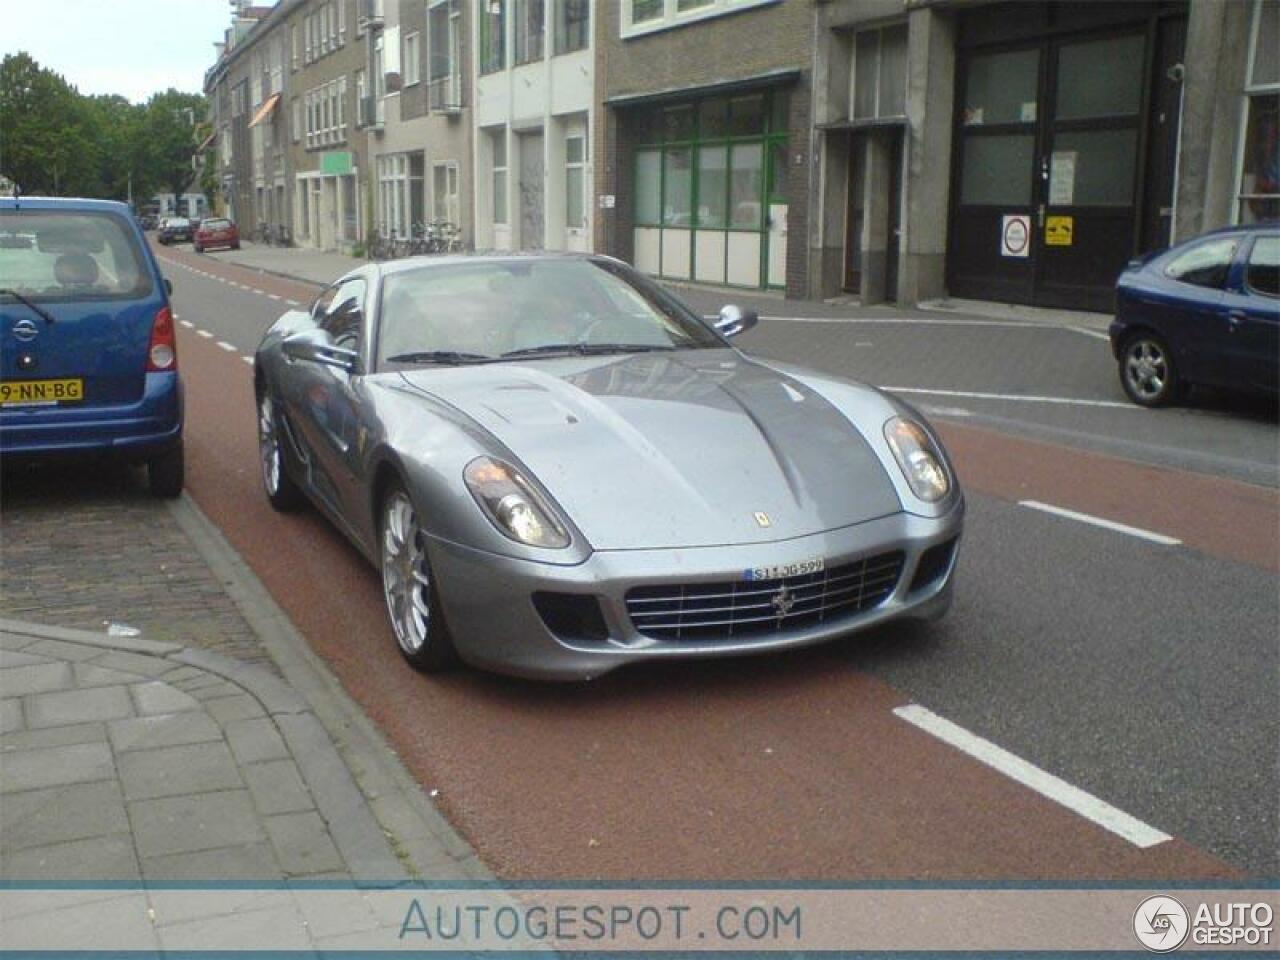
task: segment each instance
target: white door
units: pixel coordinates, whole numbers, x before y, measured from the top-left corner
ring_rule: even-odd
[[[767,282],[769,286],[785,287],[786,281],[787,239],[787,220],[788,206],[784,204],[769,204],[768,247],[768,261]]]

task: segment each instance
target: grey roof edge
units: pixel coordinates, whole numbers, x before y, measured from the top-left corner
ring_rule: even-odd
[[[787,67],[739,78],[694,86],[673,86],[654,91],[618,94],[605,98],[603,102],[609,107],[625,107],[642,104],[695,98],[736,89],[781,85],[798,81],[805,74],[801,67]]]

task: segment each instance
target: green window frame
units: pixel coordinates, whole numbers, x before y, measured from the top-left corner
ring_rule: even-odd
[[[633,153],[633,224],[637,227],[662,227],[749,232],[764,232],[770,182],[766,166],[781,144],[785,157],[789,92],[784,90],[736,91],[724,95],[638,108],[648,113],[634,118],[642,130]],[[736,147],[741,158],[756,158],[741,171],[758,175],[759,212],[751,226],[745,225],[741,209],[736,217],[731,202],[735,171],[733,162]],[[685,202],[683,168],[687,154],[690,184]],[[724,159],[722,167],[713,162],[722,155]],[[759,144],[759,154],[748,148]]]

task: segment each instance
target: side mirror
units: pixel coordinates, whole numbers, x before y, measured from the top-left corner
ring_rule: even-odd
[[[734,305],[730,304],[722,307],[717,318],[713,324],[714,329],[724,337],[731,338],[757,325],[759,321],[759,315],[754,310],[744,309]]]
[[[166,290],[167,295],[172,296],[173,292],[173,287],[172,283],[170,279],[164,276],[163,280],[164,286]]]
[[[323,331],[315,330],[308,330],[294,334],[283,341],[282,349],[286,357],[292,360],[301,360],[320,364],[341,370],[350,375],[355,373],[358,365],[358,352],[333,345]]]

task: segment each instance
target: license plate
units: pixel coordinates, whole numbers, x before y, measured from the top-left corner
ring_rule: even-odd
[[[0,406],[33,405],[51,405],[61,403],[82,401],[84,396],[82,379],[78,378],[25,381],[9,380],[0,382]]]
[[[806,575],[825,571],[825,559],[821,556],[785,564],[755,567],[744,569],[743,578],[749,581],[774,580]]]

